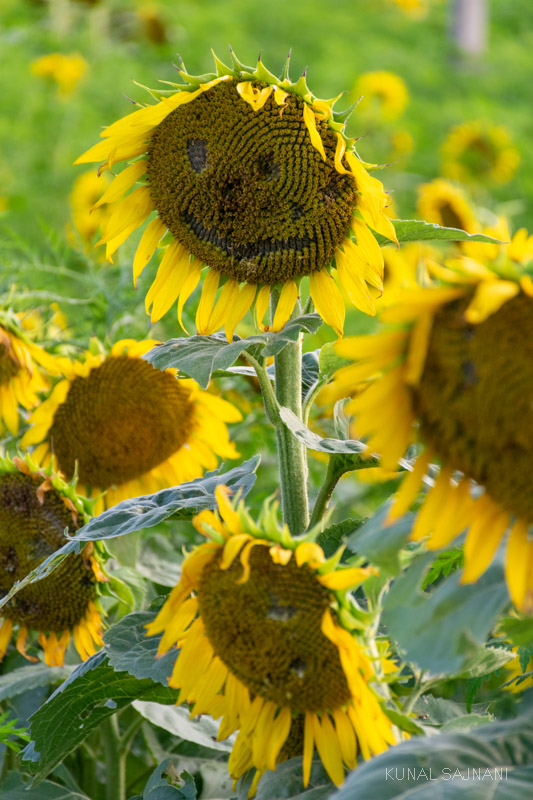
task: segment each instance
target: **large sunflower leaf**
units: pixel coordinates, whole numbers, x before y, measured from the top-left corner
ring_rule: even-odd
[[[184,784],[180,787],[174,786],[175,780],[171,759],[166,759],[158,765],[152,773],[146,785],[142,795],[135,796],[130,800],[195,800],[197,796],[196,786],[193,777],[186,772],[182,772],[178,779]],[[168,783],[167,774],[172,782]]]
[[[462,585],[460,581],[461,575],[458,571],[442,582],[430,593],[420,591],[420,585],[434,557],[432,553],[426,553],[415,561],[396,581],[385,600],[383,620],[393,638],[403,650],[407,661],[416,663],[419,667],[434,675],[445,673],[457,675],[468,669],[468,665],[477,654],[501,611],[510,601],[501,564],[496,562],[475,583]]]
[[[71,668],[66,667],[49,667],[44,664],[36,664],[21,667],[0,676],[0,701],[20,695],[42,686],[46,686],[64,680],[71,673]]]
[[[30,732],[32,740],[22,753],[22,758],[36,782],[45,777],[99,725],[108,717],[139,699],[168,704],[176,703],[178,692],[155,682],[149,678],[139,679],[125,672],[116,672],[109,663],[106,652],[102,650],[80,665],[71,675],[30,718]]]
[[[434,736],[415,738],[399,745],[361,765],[349,775],[343,786],[332,796],[332,800],[351,800],[355,798],[377,798],[384,800],[452,800],[466,797],[470,800],[515,800],[533,796],[533,717],[530,713],[524,713],[512,720],[479,725],[467,733],[445,733]]]
[[[235,492],[240,491],[243,497],[249,492],[256,480],[255,472],[261,457],[255,456],[227,472],[221,473],[222,465],[218,470],[206,473],[203,477],[153,494],[125,500],[92,519],[84,526],[61,548],[47,558],[24,578],[13,585],[8,594],[0,600],[0,609],[18,592],[26,586],[51,574],[70,553],[79,553],[87,541],[95,541],[124,535],[131,532],[151,527],[171,517],[177,519],[189,519],[201,510],[215,508],[216,502],[214,493],[217,486],[223,484],[228,486]]]
[[[392,220],[399,243],[427,240],[464,241],[502,244],[503,242],[487,235],[478,233],[470,234],[461,229],[438,226],[440,225],[420,220]],[[374,233],[378,242],[382,245],[391,243],[392,241],[380,234]]]
[[[385,523],[391,504],[388,500],[368,519],[356,530],[348,536],[346,545],[348,551],[363,555],[373,564],[391,575],[397,575],[400,570],[399,552],[404,545],[412,529],[415,518],[413,514],[406,514],[390,524]]]
[[[31,788],[23,776],[16,772],[11,772],[0,785],[0,796],[6,800],[90,800],[90,798],[84,793],[50,781],[45,781],[39,784],[38,788]]]
[[[148,678],[164,686],[168,685],[168,677],[171,673],[178,654],[177,650],[173,648],[160,658],[156,658],[161,635],[147,636],[145,627],[156,618],[156,611],[138,611],[125,616],[104,633],[104,639],[109,664],[116,672],[126,672],[140,680]]]
[[[214,334],[210,336],[196,335],[170,340],[152,349],[142,357],[160,369],[175,368],[197,381],[202,388],[206,389],[214,371],[226,370],[233,365],[245,350],[253,350],[254,354],[258,352],[265,357],[275,356],[289,344],[296,341],[302,331],[315,333],[323,322],[319,314],[307,314],[289,320],[281,331],[258,334],[242,339],[236,337],[229,343],[223,333]]]

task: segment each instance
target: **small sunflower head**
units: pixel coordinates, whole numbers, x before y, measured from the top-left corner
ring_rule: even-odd
[[[85,59],[78,53],[65,54],[61,53],[52,53],[43,56],[33,61],[31,68],[32,74],[40,77],[52,79],[57,85],[58,96],[63,99],[70,97],[74,92],[77,87],[79,82],[86,73],[88,69],[88,65]]]
[[[418,188],[418,194],[417,211],[421,218],[433,223],[446,227],[461,229],[468,232],[473,233],[477,225],[475,216],[462,189],[448,181],[438,178],[427,184],[421,184]]]
[[[476,121],[471,121],[456,126],[451,130],[442,147],[442,172],[445,177],[455,180],[475,183],[484,182],[505,184],[511,180],[520,162],[520,154],[514,146],[508,131],[504,126]]]
[[[408,103],[409,95],[406,84],[402,78],[393,72],[383,70],[364,73],[358,79],[355,85],[354,92],[356,99],[361,98],[358,104],[359,109],[370,111],[376,107],[383,119],[391,121],[401,117]]]
[[[140,357],[158,343],[154,340],[141,341],[123,340],[114,345],[109,355],[87,352],[85,361],[60,360],[65,378],[56,385],[52,393],[29,418],[33,424],[21,440],[22,447],[38,444],[34,454],[39,463],[48,464],[53,458],[60,471],[70,479],[77,473],[81,489],[90,496],[99,497],[95,509],[97,513],[121,500],[198,477],[205,468],[217,468],[217,457],[234,458],[237,452],[229,439],[226,422],[239,420],[242,416],[233,406],[224,400],[201,390],[193,380],[177,380],[175,370],[160,371]]]
[[[464,583],[474,581],[486,570],[508,529],[506,573],[512,600],[522,611],[533,612],[533,545],[528,532],[533,522],[533,505],[529,478],[533,464],[533,419],[530,399],[533,388],[533,280],[504,257],[503,272],[463,256],[442,266],[428,261],[429,271],[439,278],[440,285],[406,289],[394,305],[384,310],[381,318],[394,325],[376,336],[356,337],[337,344],[339,354],[358,361],[338,371],[332,392],[336,396],[354,396],[346,408],[354,414],[357,435],[366,437],[369,451],[381,455],[383,467],[394,469],[410,444],[418,440],[422,449],[412,473],[405,474],[390,518],[405,512],[416,497],[431,459],[439,461],[442,469],[418,516],[411,536],[416,540],[429,535],[429,547],[439,548],[447,545],[466,528]],[[475,497],[471,492],[472,481],[485,489]]]
[[[75,494],[74,488],[50,470],[42,470],[28,458],[0,459],[0,594],[3,598],[16,582],[22,579],[65,543],[64,533],[67,529],[71,535],[89,519],[89,503]],[[17,593],[1,610],[2,620],[0,628],[0,658],[4,656],[14,627],[18,628],[16,647],[26,657],[25,644],[29,631],[38,632],[38,640],[44,651],[45,661],[50,666],[61,665],[71,636],[80,655],[84,659],[95,652],[95,646],[102,644],[100,614],[96,605],[96,581],[105,579],[95,556],[94,546],[90,543],[81,554],[70,554],[48,577],[27,586]]]
[[[172,236],[146,303],[154,322],[179,298],[178,313],[200,280],[202,263],[209,267],[196,320],[199,333],[209,333],[225,324],[228,336],[253,303],[264,313],[270,286],[283,286],[278,313],[272,325],[278,330],[287,321],[297,299],[299,279],[309,275],[311,296],[323,317],[340,332],[344,315],[343,299],[329,273],[334,265],[345,293],[362,311],[373,313],[367,284],[380,290],[383,260],[372,230],[395,241],[394,227],[384,211],[388,200],[379,181],[369,175],[344,132],[345,114],[334,112],[334,101],[319,100],[308,89],[304,75],[296,84],[288,80],[287,69],[279,80],[259,62],[255,68],[243,66],[235,57],[231,69],[215,58],[217,74],[194,77],[180,69],[184,84],[172,84],[170,92],[153,92],[159,103],[141,109],[104,129],[103,140],[78,159],[78,163],[101,161],[111,170],[116,162],[131,161],[97,203],[116,203],[102,239],[109,259],[124,240],[155,211],[141,239],[133,265],[135,281],[150,259],[167,230]],[[220,288],[219,305],[213,307]],[[137,183],[137,189],[123,197]],[[155,301],[164,294],[164,303]]]
[[[39,394],[49,389],[48,374],[58,375],[58,368],[56,360],[30,338],[31,331],[28,330],[17,316],[9,311],[1,311],[0,316],[0,433],[4,425],[14,437],[18,434],[20,423],[20,406],[28,410],[39,404]]]
[[[321,548],[308,537],[304,542],[292,539],[287,528],[278,528],[275,507],[267,503],[257,524],[249,515],[243,503],[231,504],[224,486],[217,490],[218,514],[205,510],[195,518],[195,526],[211,540],[195,549],[184,561],[182,577],[154,622],[148,626],[149,634],[161,633],[160,654],[175,644],[182,646],[169,683],[180,690],[179,701],[192,703],[192,714],[205,713],[222,718],[219,738],[240,730],[230,761],[230,772],[235,779],[254,766],[258,776],[284,759],[303,753],[304,784],[308,782],[312,755],[315,745],[331,779],[338,785],[344,778],[344,766],[355,767],[358,748],[365,758],[395,742],[391,727],[370,684],[377,676],[363,644],[344,626],[351,613],[345,590],[355,587],[375,571],[370,568],[339,568],[341,551],[327,561]]]

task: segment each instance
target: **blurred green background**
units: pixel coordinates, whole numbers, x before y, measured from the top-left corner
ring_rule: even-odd
[[[131,81],[157,87],[157,80],[174,80],[177,76],[172,64],[180,53],[191,73],[202,73],[212,69],[211,47],[222,58],[228,58],[229,42],[244,62],[253,63],[259,54],[272,71],[279,72],[291,48],[291,75],[294,80],[306,67],[310,88],[319,97],[331,97],[346,89],[338,107],[356,100],[355,80],[365,71],[390,70],[404,80],[410,97],[404,112],[394,121],[383,120],[377,112],[355,110],[349,125],[349,134],[363,137],[357,146],[363,159],[383,163],[393,156],[397,162],[382,174],[386,187],[393,190],[399,216],[414,215],[416,185],[441,173],[440,148],[451,126],[476,119],[506,127],[522,159],[513,180],[504,185],[474,186],[474,199],[483,206],[511,215],[517,225],[528,225],[533,197],[533,176],[529,167],[529,148],[533,135],[531,96],[533,81],[533,6],[530,0],[488,0],[490,23],[487,51],[476,60],[459,53],[451,35],[452,0],[425,0],[426,13],[418,16],[406,13],[392,0],[351,0],[291,2],[272,0],[265,5],[242,0],[158,0],[154,2],[106,0],[93,4],[63,0],[3,0],[0,9],[0,66],[2,77],[2,112],[0,124],[0,186],[5,224],[35,244],[42,238],[42,224],[60,232],[69,218],[68,194],[79,171],[71,162],[96,140],[100,127],[131,110],[126,96],[145,101],[147,95]],[[32,74],[32,62],[49,53],[80,53],[88,68],[70,95],[59,97],[55,81]],[[411,153],[394,153],[390,143],[397,133]]]

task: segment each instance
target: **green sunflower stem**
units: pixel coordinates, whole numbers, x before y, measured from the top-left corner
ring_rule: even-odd
[[[106,800],[126,800],[126,762],[127,750],[122,745],[118,720],[115,714],[102,724],[101,729],[101,736],[104,752],[106,787]]]
[[[293,435],[280,419],[275,425],[278,449],[280,482],[283,517],[292,535],[297,536],[306,530],[308,523],[307,465],[305,448]],[[287,345],[281,352],[274,356],[275,376],[275,393],[278,404],[288,408],[302,420],[302,334],[296,343]],[[279,297],[279,292],[274,288],[271,295],[273,316]]]
[[[347,470],[343,459],[334,455],[329,458],[326,475],[317,495],[313,509],[309,525],[311,528],[318,524],[326,512],[330,500],[334,490],[339,480]]]

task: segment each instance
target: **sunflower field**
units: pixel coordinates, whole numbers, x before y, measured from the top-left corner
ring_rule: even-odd
[[[533,11],[529,0],[362,0],[252,3],[238,0],[3,0],[0,10],[0,61],[3,76],[0,127],[0,800],[406,800],[521,800],[533,797],[533,175],[530,162]]]

